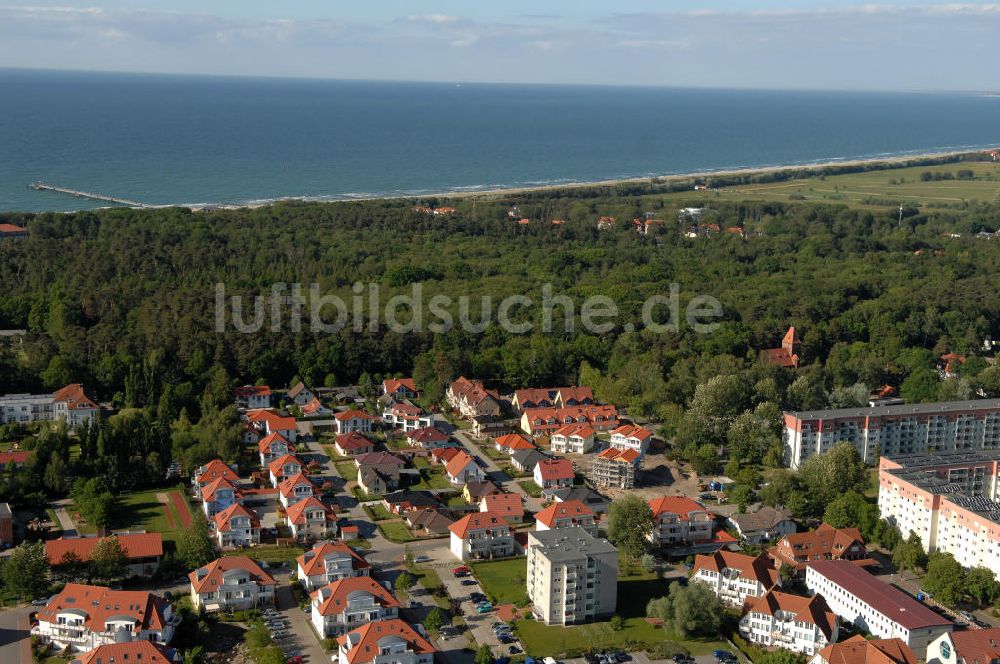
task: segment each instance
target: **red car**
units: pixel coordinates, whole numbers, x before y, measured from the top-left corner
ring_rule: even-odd
[[[452,573],[457,577],[467,575],[472,571],[466,566],[460,566],[452,569]]]
[[[303,664],[304,661],[302,657],[297,655],[287,659],[287,664]]]

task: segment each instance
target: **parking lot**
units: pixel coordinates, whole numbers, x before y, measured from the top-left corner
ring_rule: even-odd
[[[454,565],[438,568],[438,573],[450,597],[461,600],[461,609],[465,620],[476,642],[489,645],[497,656],[511,656],[509,650],[512,645],[517,648],[519,652],[523,650],[522,644],[515,638],[513,643],[507,644],[502,644],[493,631],[491,625],[499,620],[494,611],[482,614],[478,614],[471,598],[472,593],[483,593],[483,590],[471,575],[457,579],[451,570],[461,565],[456,561]],[[462,581],[472,581],[467,585]]]

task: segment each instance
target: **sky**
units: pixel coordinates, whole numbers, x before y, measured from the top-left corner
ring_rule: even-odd
[[[467,0],[62,0],[54,4],[0,0],[0,67],[351,79],[808,89],[999,91],[1000,83],[1000,2],[916,3],[901,0],[871,2],[804,0],[506,0],[502,2]]]

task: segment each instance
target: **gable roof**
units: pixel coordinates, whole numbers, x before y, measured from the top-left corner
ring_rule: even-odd
[[[503,516],[488,512],[475,512],[467,515],[450,526],[449,530],[461,539],[465,539],[470,531],[484,529],[501,527],[505,526],[509,528],[509,524]]]
[[[302,412],[307,415],[316,413],[324,409],[325,407],[322,403],[317,397],[313,397],[309,402],[302,407]]]
[[[611,432],[611,436],[618,435],[626,439],[633,438],[641,441],[652,438],[653,434],[648,430],[639,426],[630,424],[626,424],[619,427]]]
[[[0,465],[5,466],[12,462],[16,465],[24,464],[31,458],[32,452],[23,450],[12,450],[0,452]]]
[[[52,565],[59,565],[65,555],[70,552],[75,553],[81,561],[88,561],[99,542],[109,539],[109,537],[93,537],[84,537],[61,538],[45,541],[45,548],[46,556]],[[130,533],[109,536],[117,539],[127,558],[134,559],[159,557],[163,555],[162,535],[158,533]]]
[[[592,437],[595,433],[592,427],[585,423],[575,423],[562,426],[551,434],[553,437],[557,435],[567,437],[567,438],[575,436],[586,439]]]
[[[540,451],[534,448],[532,449],[518,450],[511,455],[511,459],[521,466],[527,468],[533,469],[538,462],[548,459],[549,457]]]
[[[443,510],[436,508],[431,509],[411,510],[404,515],[413,528],[423,528],[434,534],[447,534],[451,525],[455,520],[451,514]]]
[[[873,640],[869,641],[859,634],[844,641],[829,645],[819,651],[818,655],[828,664],[917,664],[918,658],[905,642],[897,638]],[[974,635],[978,637],[984,632],[995,630],[970,630],[959,632],[953,632],[951,636],[954,642],[957,635]],[[982,664],[986,664],[996,658],[1000,653],[995,653],[990,657],[975,659],[965,658],[967,662],[978,661]],[[955,647],[959,658],[963,657],[961,650]]]
[[[557,389],[557,394],[561,402],[565,403],[571,400],[582,402],[588,400],[593,400],[593,394],[591,388],[586,386],[572,386],[570,387],[562,387]]]
[[[831,639],[836,623],[836,616],[830,610],[824,598],[818,594],[807,598],[771,589],[764,596],[748,601],[744,612],[755,612],[773,616],[778,611],[794,614],[794,621],[815,625],[824,635],[827,639]]]
[[[472,457],[464,451],[460,451],[446,463],[445,469],[447,474],[453,477],[457,476],[470,464],[476,465],[478,467]]]
[[[575,475],[572,462],[568,459],[546,459],[536,463],[536,468],[542,480],[573,479]]]
[[[662,496],[664,497],[655,498],[648,501],[655,518],[663,514],[676,514],[682,520],[687,520],[690,513],[695,512],[707,513],[707,510],[700,504],[691,499],[679,496]]]
[[[235,482],[239,480],[237,473],[231,468],[219,459],[214,459],[205,464],[201,469],[201,474],[195,479],[199,485],[204,485],[218,478],[225,478],[231,482]]]
[[[265,454],[270,454],[271,448],[275,443],[283,443],[289,450],[293,449],[292,444],[281,434],[275,431],[258,441],[258,451]]]
[[[987,629],[953,631],[950,637],[953,643],[957,661],[963,661],[967,664],[977,663],[986,664],[1000,659],[1000,626]]]
[[[165,599],[145,591],[116,591],[107,587],[73,583],[67,583],[61,592],[54,596],[37,615],[39,621],[56,623],[58,614],[68,609],[85,613],[84,626],[91,631],[103,631],[107,620],[112,617],[126,617],[136,621],[135,634],[143,630],[162,630],[166,625],[165,610],[169,604]]]
[[[425,491],[416,491],[402,490],[386,494],[382,499],[387,503],[391,505],[409,505],[413,507],[432,507],[437,506],[438,502],[434,495]]]
[[[721,550],[707,555],[697,555],[692,569],[692,574],[696,574],[702,568],[713,572],[720,573],[725,569],[738,570],[740,578],[760,583],[766,590],[778,582],[778,571],[774,569],[770,559],[764,553],[754,556]]]
[[[495,444],[500,447],[511,451],[530,450],[535,450],[534,444],[524,436],[518,433],[509,433],[495,439]]]
[[[355,450],[372,449],[375,443],[370,439],[355,430],[351,432],[337,435],[335,439],[335,444],[344,450]]]
[[[324,586],[311,593],[311,599],[319,601],[317,609],[320,615],[327,616],[339,615],[347,609],[350,595],[357,592],[367,593],[373,596],[374,601],[383,607],[391,607],[400,608],[401,605],[397,598],[380,584],[369,576],[358,576],[356,577],[347,577]]]
[[[837,529],[824,522],[813,531],[787,534],[768,552],[773,556],[792,562],[795,557],[804,553],[808,553],[810,559],[815,556],[826,557],[837,559],[847,553],[852,545],[857,544],[863,548],[864,541],[858,528],[845,528]]]
[[[350,546],[342,542],[325,542],[318,544],[313,548],[297,558],[298,567],[301,567],[306,576],[316,576],[324,573],[324,559],[331,554],[338,553],[344,556],[349,556],[352,560],[352,567],[356,570],[370,568],[370,564]]]
[[[247,571],[255,583],[263,586],[276,585],[276,581],[255,562],[247,556],[237,555],[235,556],[223,556],[208,564],[189,573],[188,577],[196,593],[214,592],[221,586],[226,572],[237,570]]]
[[[300,394],[305,391],[312,392],[305,385],[301,380],[293,386],[293,387],[289,389],[287,394],[290,398],[294,399]]]
[[[83,386],[80,384],[70,384],[53,393],[52,402],[65,402],[69,410],[82,409],[96,409],[97,405],[86,396]]]
[[[287,464],[297,465],[300,469],[306,465],[295,454],[286,454],[281,457],[271,462],[268,466],[270,473],[276,477],[281,476],[283,472],[283,467]]]
[[[612,422],[617,420],[618,415],[616,407],[612,405],[585,405],[556,408],[530,408],[525,410],[524,414],[528,419],[529,424],[535,427],[537,422],[541,422],[537,426],[550,426],[547,420],[553,420],[558,424],[566,424],[568,419],[579,422],[583,421],[593,423],[598,421],[605,422]]]
[[[441,462],[446,463],[460,453],[459,449],[452,447],[445,448],[436,448],[431,450],[430,455]]]
[[[515,493],[495,493],[481,497],[480,505],[480,511],[493,513],[505,517],[519,518],[524,516],[525,512],[521,496]]]
[[[220,477],[201,488],[201,496],[204,501],[214,501],[217,493],[222,489],[230,489],[236,494],[240,493],[238,487],[232,482],[225,478]]]
[[[338,644],[348,648],[345,658],[348,664],[358,664],[373,661],[380,652],[379,642],[388,637],[395,637],[406,642],[408,650],[421,654],[427,654],[436,652],[435,647],[406,623],[398,619],[371,622],[338,638]]]
[[[272,392],[270,387],[266,385],[246,385],[236,388],[235,392],[238,397],[245,398],[256,396],[270,396]]]
[[[307,510],[314,509],[323,509],[327,521],[332,520],[335,513],[333,509],[314,496],[310,497],[295,503],[286,508],[286,514],[287,518],[291,523],[296,524],[305,523]]]
[[[171,664],[175,661],[168,656],[166,647],[146,640],[138,640],[130,642],[110,644],[99,646],[78,656],[73,660],[74,664],[109,664],[113,663],[130,664]]]
[[[597,454],[595,458],[599,458],[603,460],[616,462],[633,463],[641,456],[639,452],[631,448],[622,450],[616,448],[610,447]]]
[[[557,520],[567,518],[583,518],[589,516],[594,519],[595,514],[591,509],[578,500],[566,500],[568,501],[556,502],[536,513],[535,518],[536,522],[545,525],[550,528],[554,527]]]
[[[449,438],[447,434],[434,427],[424,427],[409,432],[405,437],[409,440],[421,444],[435,443],[440,442],[446,442]]]
[[[790,510],[766,506],[753,513],[745,514],[735,514],[730,517],[730,520],[737,524],[740,530],[743,534],[761,531],[765,531],[774,528],[782,522],[787,520],[791,520],[791,514]]]
[[[260,526],[260,521],[256,514],[252,512],[239,503],[235,503],[224,510],[214,515],[213,519],[217,532],[228,532],[231,528],[230,522],[233,517],[240,516],[249,517],[252,528]]]
[[[289,476],[279,483],[278,489],[281,494],[287,497],[293,494],[296,486],[304,484],[308,484],[314,492],[318,489],[314,481],[300,471],[293,475]]]
[[[477,500],[485,496],[500,492],[500,488],[491,481],[486,480],[470,482],[465,485],[465,490],[472,499]]]
[[[362,411],[354,409],[349,409],[351,410],[342,411],[335,414],[334,418],[339,421],[345,421],[353,419],[374,420],[377,418]]]
[[[392,393],[397,391],[401,387],[411,392],[417,393],[414,378],[388,378],[383,381],[383,388],[386,393]]]
[[[403,460],[388,452],[381,451],[377,452],[372,452],[355,458],[358,466],[388,466],[401,467],[406,464]]]

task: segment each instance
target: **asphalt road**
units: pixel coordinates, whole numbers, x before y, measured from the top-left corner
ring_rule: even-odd
[[[32,661],[28,616],[35,608],[29,605],[6,609],[0,612],[0,664],[20,664]]]

